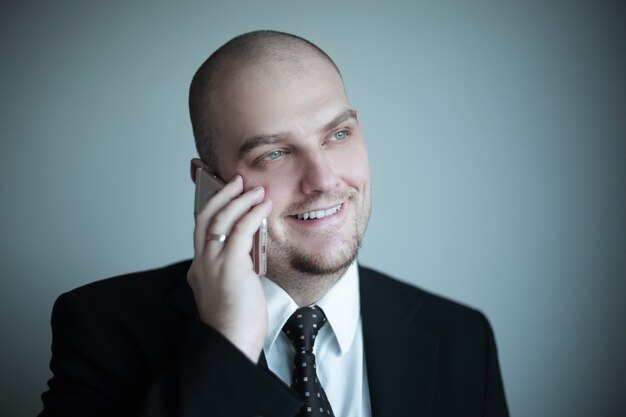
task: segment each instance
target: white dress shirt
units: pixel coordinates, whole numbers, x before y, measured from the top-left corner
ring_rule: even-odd
[[[334,413],[336,417],[371,417],[371,412],[363,345],[363,336],[360,312],[359,278],[357,265],[355,261],[332,288],[316,303],[325,313],[327,322],[320,330],[315,340],[313,351],[316,357],[317,375],[326,393]],[[298,307],[292,298],[278,285],[266,277],[262,277],[261,281],[268,306],[268,328],[263,349],[266,357],[269,369],[288,385],[290,384],[295,349],[281,329]]]

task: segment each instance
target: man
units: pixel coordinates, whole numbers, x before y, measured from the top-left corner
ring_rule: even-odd
[[[355,261],[370,215],[370,176],[366,149],[357,113],[350,107],[338,69],[325,53],[304,39],[280,32],[262,31],[241,35],[220,48],[196,72],[190,90],[190,112],[200,159],[192,160],[192,178],[199,166],[211,170],[228,183],[196,216],[193,261],[88,285],[60,296],[53,313],[53,377],[44,396],[44,415],[251,416],[335,415],[340,416],[501,416],[508,415],[492,332],[485,318],[480,313],[393,280],[381,274],[356,265]],[[267,277],[257,277],[249,254],[253,237],[263,218],[268,218]],[[297,338],[293,335],[305,326],[314,330]],[[316,322],[297,322],[304,315]]]

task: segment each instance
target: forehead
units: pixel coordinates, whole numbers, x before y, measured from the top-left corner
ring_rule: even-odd
[[[282,62],[270,62],[240,67],[230,66],[231,71],[222,79],[212,98],[212,107],[215,113],[215,145],[217,156],[223,158],[249,136],[263,134],[290,133],[296,136],[303,136],[325,124],[349,107],[342,80],[333,66],[319,57],[295,66]]]

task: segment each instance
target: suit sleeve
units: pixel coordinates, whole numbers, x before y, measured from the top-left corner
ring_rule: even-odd
[[[288,387],[270,372],[253,363],[217,331],[197,320],[191,321],[183,336],[182,348],[164,372],[158,375],[146,375],[145,364],[149,359],[122,325],[103,319],[95,313],[74,293],[66,293],[55,302],[52,317],[53,334],[51,368],[53,376],[49,383],[49,390],[42,395],[44,409],[39,417],[84,416],[143,416],[158,417],[253,416],[257,415],[287,417],[295,415],[301,404]]]
[[[491,327],[488,321],[484,315],[480,313],[480,317],[485,331],[486,361],[483,409],[485,417],[507,417],[509,416],[498,358],[494,335]]]

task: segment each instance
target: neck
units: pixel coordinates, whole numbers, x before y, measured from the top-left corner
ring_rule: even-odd
[[[269,278],[286,291],[296,303],[300,307],[308,306],[314,304],[328,292],[343,275],[350,265],[348,265],[333,273],[321,275],[316,275],[299,272],[291,271],[287,273],[273,274]]]

